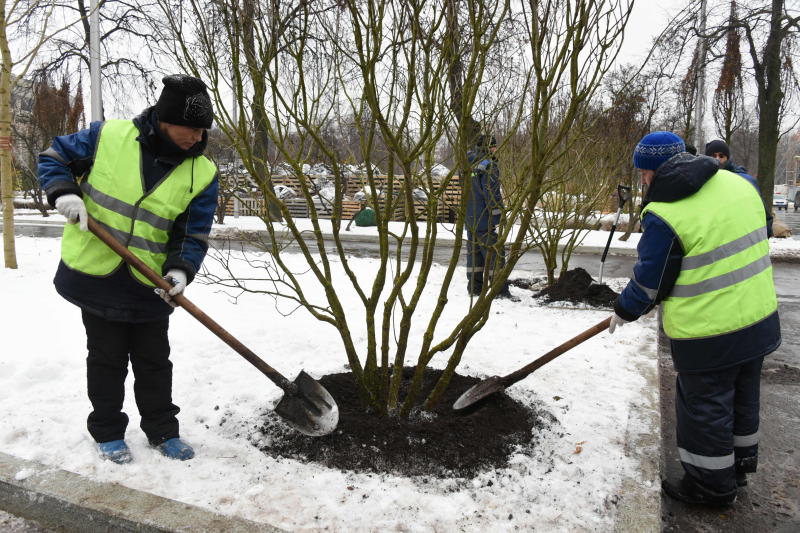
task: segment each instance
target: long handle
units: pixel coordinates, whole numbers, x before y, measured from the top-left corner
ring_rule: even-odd
[[[293,386],[285,377],[265,362],[215,321],[201,310],[186,297],[181,294],[172,298],[174,302],[182,307],[217,336],[264,374],[278,386],[285,390],[291,390]],[[159,288],[167,291],[172,288],[171,284],[164,279],[121,244],[98,223],[93,218],[89,217],[88,222],[88,229],[115,252],[128,264],[135,268]]]
[[[619,204],[606,244],[601,257],[601,262],[598,283],[602,283],[604,269],[604,265],[611,242],[617,226],[624,205],[630,197],[631,187],[621,185],[617,185],[617,189]]]
[[[598,323],[571,339],[558,346],[532,362],[516,371],[501,378],[503,385],[507,387],[525,378],[531,373],[552,360],[592,337],[607,329],[610,326],[611,316]]]

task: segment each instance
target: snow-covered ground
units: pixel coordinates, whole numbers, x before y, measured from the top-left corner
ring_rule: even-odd
[[[256,424],[259,411],[276,403],[282,391],[182,310],[175,311],[170,331],[174,368],[174,400],[180,407],[181,435],[196,448],[197,458],[187,462],[169,461],[150,448],[141,430],[129,378],[125,408],[131,419],[126,437],[136,460],[122,467],[100,459],[84,424],[91,407],[85,393],[85,338],[78,309],[57,296],[51,282],[58,261],[60,239],[17,237],[18,270],[0,269],[2,352],[0,356],[0,412],[0,451],[72,471],[100,481],[117,483],[221,512],[300,531],[583,531],[612,529],[618,502],[628,497],[621,487],[632,483],[644,491],[658,491],[656,481],[643,475],[625,447],[627,436],[651,432],[642,412],[642,398],[652,391],[643,375],[656,369],[654,318],[626,325],[611,336],[606,331],[568,352],[508,390],[520,399],[534,395],[559,421],[543,434],[533,456],[514,454],[507,468],[482,474],[474,480],[423,480],[345,472],[261,454],[247,439],[249,430]],[[345,370],[337,332],[300,311],[286,315],[287,309],[269,298],[246,294],[235,302],[211,285],[193,283],[185,294],[274,367],[292,378],[303,368],[316,377]],[[522,302],[496,301],[489,323],[471,342],[459,372],[479,376],[509,373],[608,316],[608,311],[540,308],[524,297]],[[469,303],[465,286],[456,282],[449,296],[451,302],[444,323],[454,324]],[[360,277],[371,279],[377,263],[371,259],[352,260]],[[430,290],[430,297],[422,302],[421,316],[428,316],[436,293]],[[356,341],[364,343],[363,327],[353,320]],[[439,283],[445,268],[434,267],[430,282]],[[411,343],[419,345],[421,321]],[[355,303],[354,295],[344,295],[345,303]],[[432,362],[441,367],[444,355]],[[618,286],[626,280],[606,280]],[[512,287],[520,296],[531,294]]]

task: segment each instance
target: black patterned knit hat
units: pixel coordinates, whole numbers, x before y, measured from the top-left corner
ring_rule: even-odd
[[[165,76],[162,80],[164,86],[155,107],[159,121],[177,125],[209,129],[213,121],[213,110],[210,98],[207,91],[207,87],[203,81],[197,78],[183,74]]]

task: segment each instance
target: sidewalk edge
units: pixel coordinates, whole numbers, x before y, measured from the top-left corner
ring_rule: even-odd
[[[645,424],[646,431],[636,431],[642,425],[628,423],[625,440],[626,454],[637,462],[637,476],[623,479],[621,490],[623,496],[620,502],[613,531],[617,533],[626,533],[632,531],[647,531],[656,532],[661,530],[660,466],[662,451],[660,397],[659,384],[658,348],[656,345],[647,361],[636,365],[646,382],[641,389],[641,395],[638,402],[631,407],[632,417],[636,417]]]
[[[282,531],[271,526],[233,517],[223,516],[201,508],[112,483],[101,483],[77,474],[39,463],[25,460],[0,452],[0,509],[59,531],[77,531],[88,533],[113,531],[118,532],[157,533],[168,532],[229,533],[270,533]]]

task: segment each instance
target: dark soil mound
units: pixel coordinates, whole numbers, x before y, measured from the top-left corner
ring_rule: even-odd
[[[480,380],[476,378],[455,375],[438,406],[432,411],[417,411],[407,419],[391,416],[379,416],[364,409],[358,398],[352,373],[327,375],[319,380],[333,396],[339,407],[340,418],[337,430],[329,435],[317,438],[308,437],[291,430],[270,411],[266,411],[251,441],[266,454],[296,458],[320,463],[337,469],[376,472],[390,472],[409,476],[472,477],[481,470],[505,466],[511,452],[523,448],[532,448],[536,443],[535,435],[555,419],[550,414],[511,399],[504,393],[496,394],[463,411],[455,411],[450,407],[462,393]],[[428,370],[425,377],[424,391],[430,391],[441,374],[441,370]],[[409,381],[413,370],[406,368],[404,378]]]
[[[546,302],[568,301],[574,303],[581,303],[597,307],[613,307],[615,300],[619,294],[612,290],[606,284],[594,284],[591,275],[581,267],[568,271],[554,284],[537,293],[534,297],[544,297]]]

